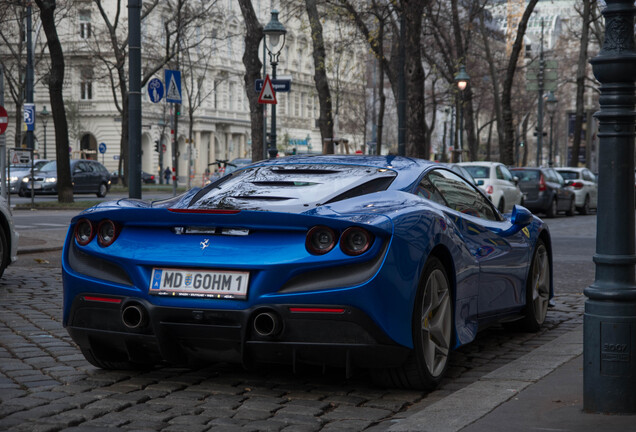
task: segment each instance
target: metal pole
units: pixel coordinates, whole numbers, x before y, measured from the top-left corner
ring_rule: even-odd
[[[583,291],[587,297],[584,318],[584,356],[583,409],[589,412],[636,414],[636,237],[634,185],[634,153],[636,117],[636,55],[634,35],[634,17],[636,10],[633,0],[606,0],[604,41],[600,54],[591,60],[595,77],[600,83],[600,110],[594,114],[599,122],[599,192],[597,220],[596,252],[593,259],[596,267],[595,282]]]
[[[1,190],[2,197],[8,200],[8,205],[10,205],[9,200],[8,185],[6,172],[7,168],[6,136],[6,134],[0,134],[0,184],[2,185]],[[4,106],[4,70],[2,65],[0,65],[0,106]]]
[[[538,110],[537,133],[537,150],[536,165],[537,167],[541,166],[542,160],[543,132],[543,103],[544,81],[544,72],[545,66],[543,46],[544,22],[542,18],[541,21],[540,55],[539,63],[538,86]]]
[[[34,76],[33,57],[32,34],[32,7],[30,2],[28,1],[26,11],[26,21],[27,55],[26,78],[26,102],[32,104],[34,100]],[[26,130],[26,145],[28,149],[34,149],[34,130]],[[33,114],[35,117],[35,110],[33,110]],[[35,126],[33,118],[33,128]]]
[[[553,167],[553,118],[553,114],[551,114],[550,117],[550,130],[549,151],[549,162],[548,160],[549,167]]]
[[[128,132],[129,138],[129,161],[128,165],[129,197],[142,199],[141,182],[141,119],[142,115],[141,108],[141,38],[140,30],[141,18],[141,0],[129,0],[128,6],[129,42],[129,93],[128,97],[129,117],[129,128]]]
[[[266,122],[267,114],[267,104],[263,104],[263,151],[262,158],[267,160],[268,156],[268,151],[267,130],[267,120]],[[263,38],[263,80],[265,80],[267,72],[266,73],[267,55],[267,50],[265,36]]]
[[[270,134],[269,157],[271,159],[275,158],[277,155],[276,138],[277,140],[276,129],[276,104],[272,104],[271,115],[271,129]],[[277,55],[275,57],[271,57],[272,75],[272,80],[276,80]]]
[[[459,128],[458,126],[459,137],[458,162],[462,162],[463,144],[463,131],[464,133],[463,126],[463,99],[464,95],[463,91],[460,91],[461,97],[460,96],[459,117]]]
[[[399,58],[398,81],[398,156],[406,156],[406,135],[407,131],[406,127],[406,86],[404,68],[405,70],[405,54],[406,24],[405,13],[403,10],[400,17],[400,31],[399,35],[400,39],[399,46]]]

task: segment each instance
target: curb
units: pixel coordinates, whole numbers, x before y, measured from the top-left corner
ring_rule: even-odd
[[[581,355],[583,351],[583,324],[573,330],[538,348],[510,363],[484,376],[480,380],[405,418],[397,420],[388,430],[392,432],[416,431],[421,432],[457,432],[478,420],[528,387],[537,382],[567,362]]]

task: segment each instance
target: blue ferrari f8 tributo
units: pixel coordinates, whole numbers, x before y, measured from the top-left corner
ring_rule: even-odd
[[[432,389],[444,375],[451,350],[472,341],[480,328],[492,322],[507,322],[529,331],[537,331],[544,321],[552,293],[552,244],[547,226],[523,207],[516,206],[510,214],[502,215],[473,183],[437,163],[404,157],[326,156],[297,156],[258,162],[236,171],[204,187],[167,200],[151,202],[129,199],[100,203],[73,218],[63,251],[64,324],[88,361],[99,368],[116,369],[200,362],[236,362],[249,366],[262,363],[314,364],[371,368],[377,380],[385,385]]]

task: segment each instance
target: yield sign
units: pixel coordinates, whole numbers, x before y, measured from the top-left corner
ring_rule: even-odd
[[[269,75],[266,76],[263,86],[259,95],[258,103],[263,104],[277,104],[276,96]]]
[[[6,110],[3,106],[0,105],[0,134],[2,134],[6,131],[8,124],[8,114]]]

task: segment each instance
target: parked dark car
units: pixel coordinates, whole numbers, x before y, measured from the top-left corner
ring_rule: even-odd
[[[142,171],[141,176],[142,183],[147,184],[153,184],[157,183],[155,175]],[[119,172],[117,170],[110,173],[111,179],[111,183],[114,184],[118,184],[120,180]]]
[[[511,168],[512,173],[519,178],[519,186],[524,194],[524,206],[533,212],[545,213],[547,217],[551,218],[556,216],[558,212],[563,211],[568,216],[573,216],[575,211],[575,195],[573,191],[568,189],[563,178],[555,169],[551,168],[521,167],[523,168]]]
[[[111,184],[110,175],[106,168],[100,162],[91,160],[79,159],[70,161],[70,169],[74,193],[94,193],[99,197],[104,197],[108,193]],[[57,166],[56,161],[51,161],[35,172],[32,181],[28,178],[24,189],[24,194],[29,195],[32,187],[36,194],[57,194]]]

